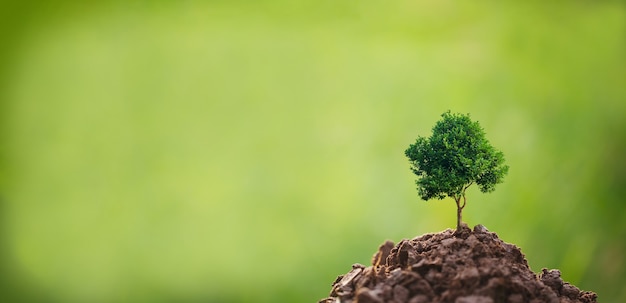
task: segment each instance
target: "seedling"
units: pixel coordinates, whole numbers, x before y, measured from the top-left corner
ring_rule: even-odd
[[[442,114],[442,119],[436,123],[432,130],[432,136],[428,138],[418,136],[415,143],[410,145],[404,154],[409,158],[412,172],[419,177],[416,181],[418,193],[423,200],[427,201],[434,198],[441,199],[449,197],[455,200],[457,207],[457,231],[461,231],[462,211],[466,204],[466,189],[475,183],[483,193],[491,192],[495,189],[495,185],[501,183],[509,168],[504,162],[503,153],[492,147],[486,138],[484,131],[477,121],[471,121],[469,114],[452,114],[448,111]]]

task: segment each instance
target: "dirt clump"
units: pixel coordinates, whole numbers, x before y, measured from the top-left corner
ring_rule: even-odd
[[[459,233],[449,229],[435,234],[426,234],[411,240],[403,240],[397,244],[387,241],[381,245],[372,259],[372,265],[367,267],[359,264],[353,265],[351,271],[344,275],[339,276],[333,284],[329,297],[319,301],[319,303],[412,303],[440,302],[461,303],[521,303],[525,302],[572,303],[577,302],[586,303],[597,302],[597,294],[582,290],[562,280],[560,271],[543,269],[538,275],[532,272],[524,256],[517,246],[503,242],[495,233],[489,232],[483,225],[477,225],[472,231],[465,225]]]

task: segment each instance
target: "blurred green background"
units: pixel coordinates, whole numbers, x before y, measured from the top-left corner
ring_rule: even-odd
[[[471,225],[484,224],[504,240],[521,247],[535,273],[543,267],[561,269],[564,279],[583,289],[597,291],[602,302],[626,302],[626,119],[626,12],[623,1],[590,1],[505,3],[494,1],[266,1],[108,1],[101,3],[4,1],[0,10],[0,116],[0,275],[3,296],[17,302],[311,302],[326,296],[336,276],[347,272],[353,262],[367,264],[380,243],[455,227],[455,204],[450,200],[423,202],[418,198],[404,150],[418,135],[427,136],[443,111],[467,113],[480,122],[493,146],[503,151],[511,172],[491,195],[471,189],[463,219]]]

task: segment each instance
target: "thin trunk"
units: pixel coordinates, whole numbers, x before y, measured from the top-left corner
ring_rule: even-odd
[[[465,189],[464,189],[461,195],[457,197],[455,197],[455,201],[457,206],[457,232],[461,232],[462,215],[462,211],[466,204],[466,202]],[[463,198],[463,204],[461,204],[461,198]]]
[[[460,205],[460,198],[459,196],[456,200],[457,210],[457,232],[461,232],[462,213],[462,208]]]

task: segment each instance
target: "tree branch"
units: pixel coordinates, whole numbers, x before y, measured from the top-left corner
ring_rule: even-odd
[[[465,207],[466,203],[466,197],[464,192],[462,196],[463,200],[463,204],[460,206],[459,206],[461,210]]]

